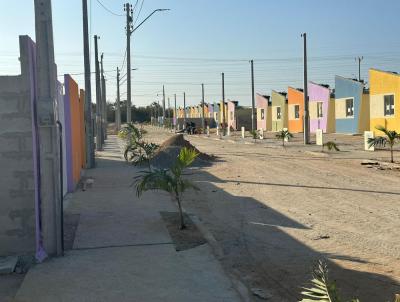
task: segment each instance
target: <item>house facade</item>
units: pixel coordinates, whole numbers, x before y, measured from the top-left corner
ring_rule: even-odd
[[[316,132],[317,129],[321,129],[325,133],[331,133],[335,131],[335,106],[335,101],[333,97],[331,99],[331,93],[329,87],[330,86],[320,85],[309,81],[308,85],[309,105],[310,127],[310,132]]]
[[[271,107],[272,105],[271,114],[272,118],[271,119],[272,124],[271,127],[273,132],[277,132],[282,130],[283,128],[287,128],[288,126],[288,107],[287,102],[286,93],[280,93],[273,90],[271,94]]]
[[[335,131],[338,133],[344,133],[351,134],[362,133],[370,129],[370,114],[369,93],[364,87],[364,83],[353,79],[350,79],[339,76],[335,76]]]
[[[266,95],[264,95],[256,94],[256,98],[257,118],[257,130],[271,131],[271,111],[270,100],[270,96]]]
[[[303,132],[304,114],[304,94],[302,90],[291,87],[288,87],[288,130],[293,133]]]
[[[375,129],[380,125],[386,127],[390,130],[400,131],[400,75],[396,73],[377,70],[375,69],[369,69],[370,93],[370,130],[379,136],[381,133]]]

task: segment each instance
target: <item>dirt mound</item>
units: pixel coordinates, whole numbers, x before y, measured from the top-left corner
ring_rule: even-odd
[[[207,163],[215,158],[205,153],[200,152],[196,147],[192,145],[189,141],[185,140],[183,134],[179,134],[171,137],[162,143],[160,147],[155,155],[151,161],[151,164],[157,167],[162,168],[169,168],[175,161],[180,152],[181,149],[185,147],[189,149],[195,150],[199,154],[192,166],[202,166],[207,165]]]

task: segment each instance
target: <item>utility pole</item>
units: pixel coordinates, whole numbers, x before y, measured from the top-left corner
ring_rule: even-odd
[[[309,105],[308,88],[307,67],[307,45],[306,32],[301,35],[303,37],[304,49],[303,59],[304,67],[303,71],[304,71],[303,85],[304,105],[304,125],[303,129],[304,133],[303,132],[304,138],[304,144],[310,144],[310,135],[309,114]]]
[[[358,73],[359,77],[358,75],[358,80],[361,81],[361,61],[363,60],[363,56],[355,58],[356,61],[358,61]]]
[[[51,0],[34,0],[35,18],[36,56],[37,101],[36,106],[37,118],[34,122],[38,132],[38,142],[41,146],[38,149],[38,187],[36,192],[38,199],[35,216],[37,232],[36,239],[36,258],[41,262],[47,255],[62,255],[62,250],[63,242],[62,231],[61,200],[62,184],[59,177],[61,172],[60,167],[61,156],[60,152],[59,129],[56,122],[54,109],[56,100],[57,73],[54,55],[54,49],[52,19]]]
[[[170,114],[170,97],[168,97],[168,104],[167,111],[167,115],[169,122],[169,126],[171,129],[172,125],[172,120]]]
[[[174,122],[175,120],[174,126],[175,131],[177,127],[178,118],[177,114],[176,99],[176,94],[174,94]]]
[[[101,97],[100,78],[100,74],[98,56],[98,41],[99,37],[96,35],[94,36],[95,50],[95,64],[96,86],[96,150],[101,152],[102,148],[102,135],[101,114]]]
[[[85,85],[85,96],[84,113],[86,136],[85,135],[86,155],[86,168],[93,168],[95,164],[94,149],[94,135],[92,119],[91,96],[91,78],[90,57],[89,44],[88,21],[88,17],[87,0],[82,0],[83,20],[83,37],[84,59]]]
[[[118,66],[117,68],[117,96],[116,113],[116,130],[118,131],[120,130],[121,122],[120,102],[120,72]]]
[[[224,78],[224,73],[222,73],[222,110],[223,120],[222,118],[223,122],[223,132],[225,136],[225,95]]]
[[[126,3],[124,9],[126,12],[126,36],[127,40],[126,53],[127,59],[126,57],[127,63],[127,112],[126,116],[127,120],[127,124],[131,122],[131,54],[130,43],[132,31],[132,12],[133,14],[132,6],[130,3]]]
[[[103,52],[101,55],[101,94],[102,100],[101,98],[102,107],[101,105],[102,125],[102,141],[103,145],[105,141],[107,138],[106,130],[107,126],[107,118],[106,111],[107,113],[106,102],[106,84],[104,74],[103,60],[104,54]]]
[[[204,101],[205,103],[204,97],[205,99],[204,94],[204,84],[201,84],[202,90],[202,123],[203,133],[205,133],[205,114]]]
[[[252,102],[251,121],[252,131],[254,131],[256,127],[255,126],[255,119],[256,115],[255,104],[254,87],[254,71],[253,60],[250,61],[251,65],[251,79],[252,97]]]
[[[162,103],[163,109],[162,107],[163,113],[163,121],[162,123],[165,128],[166,115],[165,100],[165,88],[163,84],[163,98]]]
[[[183,127],[186,127],[186,95],[184,91],[183,95],[184,99],[184,124],[185,126]]]

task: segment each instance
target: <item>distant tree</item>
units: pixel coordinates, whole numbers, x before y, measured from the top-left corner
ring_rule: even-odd
[[[276,134],[276,138],[280,140],[282,140],[282,145],[285,146],[285,140],[290,140],[288,139],[293,138],[293,135],[287,130],[282,130],[280,131]]]

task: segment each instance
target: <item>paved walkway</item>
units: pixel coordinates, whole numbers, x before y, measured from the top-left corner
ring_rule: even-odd
[[[141,302],[152,301],[208,301],[227,301],[232,302],[240,300],[230,281],[213,255],[209,246],[204,245],[186,251],[176,252],[168,232],[158,211],[176,211],[175,207],[169,200],[167,195],[160,193],[146,193],[141,199],[137,199],[131,186],[135,168],[126,164],[121,157],[121,153],[116,136],[109,136],[105,150],[99,153],[97,159],[97,168],[88,171],[87,176],[94,178],[94,185],[86,191],[78,191],[72,195],[66,209],[69,214],[79,214],[80,218],[73,247],[64,257],[51,259],[31,269],[27,275],[16,297],[16,302],[97,301],[136,301]]]

